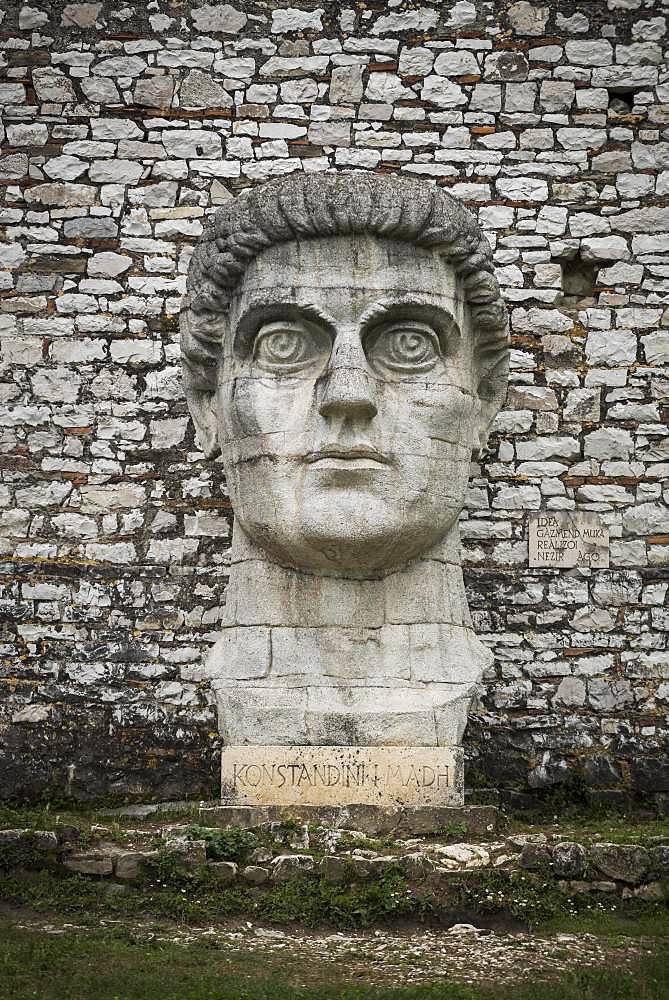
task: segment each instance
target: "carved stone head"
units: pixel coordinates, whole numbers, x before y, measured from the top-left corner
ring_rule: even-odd
[[[488,430],[505,394],[508,358],[506,313],[493,275],[490,248],[470,212],[442,190],[427,182],[361,173],[294,175],[247,191],[218,210],[196,248],[188,275],[188,296],[181,316],[182,350],[188,402],[206,455],[222,455],[237,526],[274,562],[321,575],[365,578],[385,575],[433,548],[450,532],[463,505],[471,457],[485,444]]]

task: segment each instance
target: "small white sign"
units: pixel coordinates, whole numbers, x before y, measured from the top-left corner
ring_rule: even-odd
[[[576,567],[593,568],[607,568],[609,564],[609,541],[608,528],[602,524],[598,514],[593,512],[544,512],[529,515],[529,567],[571,568]]]

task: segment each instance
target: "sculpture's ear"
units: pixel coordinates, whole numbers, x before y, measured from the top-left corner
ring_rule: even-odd
[[[221,453],[218,441],[218,425],[215,394],[205,391],[200,391],[190,388],[186,384],[186,396],[190,413],[194,422],[200,446],[208,459],[212,459]]]
[[[485,376],[480,380],[478,388],[479,409],[472,451],[472,458],[476,460],[485,451],[492,422],[505,401],[508,381],[508,354],[505,352],[500,365],[501,370],[497,370],[490,375]]]
[[[221,346],[220,337],[220,327],[213,329],[192,315],[187,299],[180,315],[181,355],[185,393],[188,406],[195,425],[199,442],[207,458],[215,458],[220,452],[218,437],[218,416],[216,402],[216,396],[218,361]]]

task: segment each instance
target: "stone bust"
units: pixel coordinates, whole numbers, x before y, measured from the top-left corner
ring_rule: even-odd
[[[505,395],[508,364],[507,318],[493,271],[489,246],[470,212],[430,182],[364,173],[290,175],[244,193],[226,203],[211,219],[193,254],[181,322],[182,356],[188,402],[205,454],[222,457],[235,519],[223,631],[202,669],[217,693],[220,730],[227,744],[453,746],[460,742],[470,703],[491,656],[472,631],[460,570],[457,521],[464,502],[471,459],[485,444],[489,427]]]

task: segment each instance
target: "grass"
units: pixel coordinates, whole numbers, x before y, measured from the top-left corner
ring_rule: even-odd
[[[297,923],[310,928],[325,926],[348,930],[364,928],[378,923],[409,918],[420,920],[427,906],[410,891],[401,875],[392,869],[371,883],[342,887],[315,879],[297,879],[262,890],[224,886],[208,868],[189,873],[182,872],[173,858],[165,854],[152,865],[151,880],[139,889],[125,887],[120,891],[110,891],[108,883],[78,875],[66,875],[44,870],[29,877],[9,873],[0,877],[0,900],[17,907],[25,906],[38,913],[59,913],[86,923],[108,917],[120,919],[147,916],[191,925],[215,923],[231,917],[245,917],[277,924]]]
[[[125,931],[57,934],[0,927],[0,1000],[146,1000],[594,1000],[666,1000],[669,983],[669,954],[665,950],[626,970],[618,967],[589,968],[566,972],[558,982],[502,985],[493,981],[478,988],[451,982],[404,988],[377,987],[353,981],[345,965],[302,957],[288,950],[277,953],[234,951],[215,939],[185,945],[137,940]]]
[[[167,920],[189,925],[210,925],[235,917],[275,924],[298,924],[306,928],[327,927],[345,931],[408,922],[440,926],[454,921],[482,921],[492,927],[510,923],[533,928],[548,926],[567,931],[598,920],[606,922],[621,917],[632,920],[649,918],[669,928],[669,909],[666,903],[622,899],[605,894],[592,893],[569,896],[560,891],[554,878],[538,873],[477,870],[454,876],[436,890],[428,884],[412,888],[395,865],[388,868],[376,878],[359,880],[354,872],[345,884],[333,884],[322,878],[296,878],[284,883],[251,888],[240,884],[226,885],[217,869],[203,866],[193,871],[184,869],[180,855],[163,852],[147,865],[146,879],[137,886],[118,886],[103,880],[61,871],[55,860],[50,868],[44,868],[43,853],[38,855],[40,870],[30,870],[32,848],[20,846],[14,862],[10,848],[0,849],[0,863],[4,856],[5,872],[0,871],[0,901],[44,914],[57,913],[87,924],[103,918],[124,919],[145,918]]]
[[[32,806],[12,805],[0,803],[0,829],[11,828],[20,828],[46,830],[54,830],[61,826],[71,826],[87,833],[94,824],[102,825],[114,833],[125,827],[148,831],[174,821],[197,818],[199,811],[199,803],[195,802],[156,812],[147,817],[119,818],[109,813],[108,809],[83,804],[78,808],[76,803],[65,804],[57,802],[47,803]]]
[[[634,815],[598,810],[571,809],[561,812],[551,818],[547,817],[533,819],[518,813],[511,819],[507,834],[526,832],[543,832],[547,834],[558,833],[567,838],[586,844],[594,840],[615,843],[632,843],[647,846],[654,838],[663,837],[669,839],[669,817],[655,817],[647,815]]]
[[[552,810],[545,808],[539,813],[516,812],[510,816],[501,816],[501,836],[522,832],[542,831],[548,834],[556,832],[584,843],[596,839],[619,843],[647,844],[651,837],[669,837],[669,817],[659,818],[641,810],[632,814],[557,802]],[[72,803],[46,803],[34,806],[0,804],[0,828],[20,828],[53,830],[61,826],[74,826],[86,834],[95,823],[110,829],[111,839],[122,842],[124,827],[150,832],[171,822],[191,820],[193,832],[203,829],[197,825],[199,803],[193,802],[155,813],[150,816],[119,819],[101,807]],[[350,839],[346,834],[340,843],[341,850],[355,847],[384,850],[392,847],[393,837]],[[465,823],[455,823],[434,830],[425,840],[467,840],[469,836]],[[287,821],[282,825],[285,836],[291,833],[291,823]],[[299,824],[293,824],[295,833],[301,828]]]

